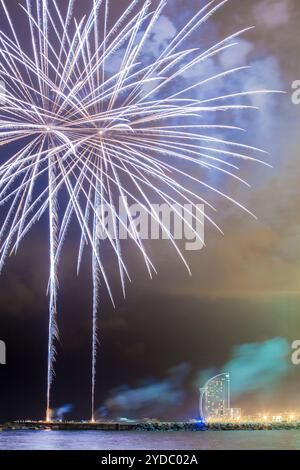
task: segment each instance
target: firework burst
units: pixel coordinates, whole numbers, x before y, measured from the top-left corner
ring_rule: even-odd
[[[127,229],[137,248],[141,252],[150,276],[156,271],[148,255],[130,214],[127,198],[142,205],[167,234],[176,251],[189,270],[188,265],[171,234],[150,207],[149,190],[168,204],[200,201],[209,204],[187,182],[208,189],[242,207],[239,203],[191,172],[188,167],[204,170],[211,169],[233,177],[245,183],[237,174],[238,166],[231,160],[261,160],[252,155],[262,150],[234,141],[226,141],[217,137],[217,132],[238,130],[236,126],[224,124],[224,118],[217,124],[208,124],[204,117],[224,111],[251,108],[250,104],[236,103],[236,98],[267,91],[259,90],[204,99],[194,95],[205,84],[239,72],[246,67],[230,69],[188,84],[183,78],[190,70],[236,44],[236,40],[245,30],[234,33],[205,50],[198,47],[187,48],[188,39],[216,12],[228,1],[210,1],[181,28],[154,60],[146,53],[151,35],[168,2],[134,0],[112,25],[109,14],[110,0],[93,0],[88,7],[88,14],[79,20],[75,15],[76,1],[69,0],[64,11],[56,0],[25,0],[20,4],[32,43],[24,45],[20,40],[7,4],[1,0],[2,10],[7,22],[7,30],[0,32],[0,73],[6,89],[0,92],[0,146],[7,157],[0,161],[0,203],[5,213],[0,231],[0,270],[10,252],[15,252],[30,228],[45,214],[49,221],[49,332],[47,388],[47,419],[49,415],[56,339],[58,335],[57,320],[57,272],[60,254],[72,219],[76,218],[81,231],[78,254],[79,271],[85,246],[89,245],[92,253],[93,299],[92,326],[92,418],[94,420],[97,337],[97,315],[100,283],[105,284],[112,301],[113,297],[104,263],[98,229],[107,231],[98,209],[104,202],[118,218],[114,202],[117,195],[123,200],[130,223]],[[126,281],[129,277],[115,226],[115,236],[107,235],[118,264],[121,283],[124,294]],[[60,198],[65,198],[68,202],[61,208]],[[121,57],[119,64],[113,68],[117,57]],[[211,131],[216,131],[216,136],[211,136]]]

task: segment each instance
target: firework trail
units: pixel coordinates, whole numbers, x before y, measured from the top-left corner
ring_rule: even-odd
[[[223,116],[223,111],[254,108],[247,103],[236,104],[236,99],[267,90],[259,90],[214,97],[207,99],[195,98],[194,92],[209,82],[237,73],[247,67],[225,70],[187,86],[182,77],[193,68],[236,44],[236,40],[246,29],[230,35],[204,51],[196,47],[187,49],[187,40],[216,12],[229,1],[211,0],[181,28],[163,51],[152,61],[144,54],[153,30],[168,2],[133,0],[112,26],[109,14],[110,0],[94,0],[88,3],[88,14],[77,20],[75,13],[76,1],[69,0],[63,9],[57,0],[27,0],[20,3],[23,19],[23,35],[25,18],[32,44],[22,45],[7,2],[0,0],[3,16],[7,23],[5,31],[0,31],[0,72],[6,90],[0,92],[0,145],[6,152],[0,163],[0,200],[4,217],[0,232],[0,271],[9,253],[15,252],[31,228],[44,214],[49,219],[49,327],[47,393],[47,418],[50,419],[50,400],[55,358],[55,342],[58,337],[57,319],[58,263],[71,220],[76,219],[81,231],[78,254],[79,271],[85,246],[91,246],[93,287],[92,338],[92,419],[94,419],[97,339],[97,316],[100,282],[105,285],[112,301],[113,296],[102,257],[98,228],[104,231],[115,254],[124,296],[126,280],[130,280],[115,227],[115,237],[108,232],[98,208],[105,203],[122,225],[115,206],[116,195],[122,199],[128,215],[129,226],[125,228],[143,257],[150,276],[156,272],[130,214],[127,198],[140,204],[161,226],[188,270],[188,264],[168,229],[152,209],[149,199],[150,191],[168,204],[179,204],[201,202],[215,208],[188,186],[186,181],[212,191],[248,211],[238,201],[185,170],[187,164],[198,170],[213,169],[246,184],[237,174],[238,167],[232,159],[262,161],[254,155],[262,150],[234,141],[227,141],[211,136],[210,132],[244,130],[231,125],[205,123],[205,115]],[[123,54],[117,71],[112,71],[111,63],[115,61],[116,54]],[[209,221],[218,228],[214,221],[206,215]]]

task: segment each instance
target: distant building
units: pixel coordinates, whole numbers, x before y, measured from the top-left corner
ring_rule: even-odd
[[[222,420],[229,419],[230,415],[230,375],[227,373],[223,373],[217,375],[209,380],[207,382],[204,387],[200,389],[200,415],[202,419],[207,420]]]
[[[278,422],[279,423],[283,421],[283,417],[280,415],[276,415],[272,417],[272,421],[274,422]]]

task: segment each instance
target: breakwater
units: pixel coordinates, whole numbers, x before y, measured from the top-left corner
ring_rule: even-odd
[[[130,423],[108,422],[69,422],[65,421],[61,422],[28,421],[22,422],[18,422],[6,423],[0,427],[3,431],[16,430],[53,430],[76,431],[92,430],[105,431],[112,431],[133,430],[137,429],[137,423]]]
[[[300,422],[296,422],[290,423],[286,422],[280,423],[263,423],[259,422],[245,423],[206,423],[208,424],[200,423],[179,423],[174,422],[170,423],[145,423],[139,424],[138,429],[148,431],[241,431],[286,430],[300,430]]]
[[[25,422],[16,422],[0,425],[0,431],[33,430],[45,430],[82,431],[86,430],[109,431],[158,431],[238,431],[291,430],[300,430],[300,422],[264,423],[260,422],[242,423],[211,423],[187,422],[130,422],[126,423],[118,422],[50,422],[50,423],[39,421],[27,421]]]

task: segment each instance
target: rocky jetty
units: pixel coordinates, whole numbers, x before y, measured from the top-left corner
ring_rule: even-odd
[[[257,431],[270,430],[268,431],[283,430],[300,430],[300,422],[264,423],[259,422],[247,423],[224,423],[226,422],[218,423],[187,423],[185,422],[181,423],[177,422],[167,423],[159,423],[147,422],[145,423],[140,423],[137,427],[138,430],[149,431]]]
[[[199,431],[206,430],[206,426],[202,423],[186,422],[153,422],[145,422],[137,424],[137,430],[144,431]]]
[[[300,430],[300,422],[283,422],[279,423],[271,422],[250,422],[248,423],[210,423],[206,425],[206,429],[209,430],[232,431],[242,431],[275,430]]]
[[[61,422],[54,422],[32,421],[19,421],[21,422],[6,423],[0,427],[4,431],[27,430],[52,430],[75,431],[93,430],[104,431],[112,431],[133,430],[137,428],[137,424],[135,423],[104,422],[69,422],[65,421]]]
[[[89,422],[53,422],[49,423],[40,421],[31,421],[7,423],[0,426],[0,431],[33,430],[44,430],[83,431],[87,430],[108,431],[156,431],[158,432],[177,431],[253,431],[300,430],[300,422],[262,423],[263,422],[240,423],[227,422],[217,423],[189,422],[161,422],[152,420],[143,422],[97,422],[93,423]]]

